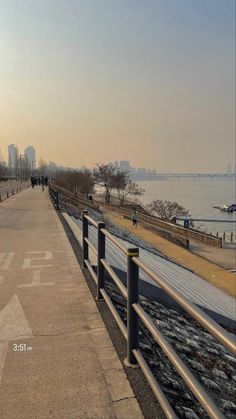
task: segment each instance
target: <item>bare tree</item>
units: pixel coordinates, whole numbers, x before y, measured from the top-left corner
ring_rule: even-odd
[[[127,171],[120,171],[118,170],[113,179],[113,184],[114,188],[116,188],[119,200],[120,200],[120,204],[123,205],[126,197],[129,196],[140,196],[144,194],[145,190],[142,188],[136,183],[129,178],[129,175]]]
[[[190,210],[185,209],[184,207],[175,202],[173,202],[165,200],[156,199],[146,206],[147,211],[151,214],[155,215],[162,219],[169,220],[173,217],[191,217]]]
[[[78,189],[80,193],[81,193],[87,196],[88,199],[88,195],[94,192],[94,187],[95,183],[94,178],[90,170],[86,169],[85,170],[77,172]]]
[[[82,194],[87,196],[93,192],[94,190],[94,184],[95,184],[93,176],[91,172],[87,169],[85,170],[81,170],[61,171],[56,173],[55,182],[57,185],[62,187],[78,195],[78,194]]]
[[[39,165],[38,170],[41,175],[46,175],[46,174],[48,167],[47,162],[42,158],[40,158],[39,161]]]
[[[110,195],[111,191],[114,187],[115,175],[117,170],[116,167],[110,163],[108,164],[97,164],[96,169],[94,169],[93,173],[95,181],[96,184],[103,187],[105,190],[105,200],[107,204],[110,200]]]

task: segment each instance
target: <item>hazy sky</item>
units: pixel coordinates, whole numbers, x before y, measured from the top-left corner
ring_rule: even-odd
[[[235,119],[234,115],[235,87],[234,73],[235,69],[235,0],[39,0],[0,0],[0,149],[6,159],[8,143],[18,144],[21,154],[25,146],[31,144],[36,147],[38,157],[71,166],[91,166],[99,161],[129,160],[136,167],[155,167],[160,170],[193,171],[210,171],[226,169],[227,163],[234,163],[235,145]]]

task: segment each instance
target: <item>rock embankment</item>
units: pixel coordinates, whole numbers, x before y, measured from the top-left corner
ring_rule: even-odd
[[[198,380],[212,396],[218,406],[227,418],[236,418],[236,360],[225,347],[218,343],[215,338],[205,331],[191,318],[181,310],[169,308],[155,301],[148,300],[142,296],[141,305],[152,318],[156,324],[157,328],[164,334],[178,354]],[[140,321],[140,348],[158,382],[161,386],[166,396],[180,418],[200,419],[209,417],[208,416],[187,387],[184,382],[161,349],[154,341],[148,331]],[[126,302],[110,280],[107,284],[107,290],[124,322],[126,323]]]

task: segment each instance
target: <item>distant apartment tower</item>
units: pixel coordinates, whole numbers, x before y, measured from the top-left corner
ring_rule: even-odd
[[[8,164],[10,176],[16,176],[17,169],[18,163],[18,159],[19,155],[18,148],[14,145],[16,144],[12,144],[8,145]]]
[[[29,167],[32,171],[33,170],[36,168],[36,155],[35,148],[32,146],[28,146],[25,150],[25,156],[28,162]]]

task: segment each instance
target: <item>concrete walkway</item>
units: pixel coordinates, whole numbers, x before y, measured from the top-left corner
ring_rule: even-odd
[[[52,206],[47,191],[37,187],[33,190],[28,189],[12,197],[0,204],[0,418],[9,419],[42,419],[53,418],[58,419],[133,418],[138,419],[143,417],[137,402],[83,276],[70,244],[55,211]]]
[[[113,222],[128,231],[150,244],[154,248],[160,251],[160,252],[181,265],[189,269],[210,283],[226,292],[234,298],[236,295],[236,278],[234,274],[228,272],[223,268],[214,263],[210,262],[202,257],[194,254],[187,250],[163,238],[156,233],[147,229],[145,223],[139,222],[137,228],[133,227],[130,220],[115,212],[104,208],[103,213],[107,217]]]

